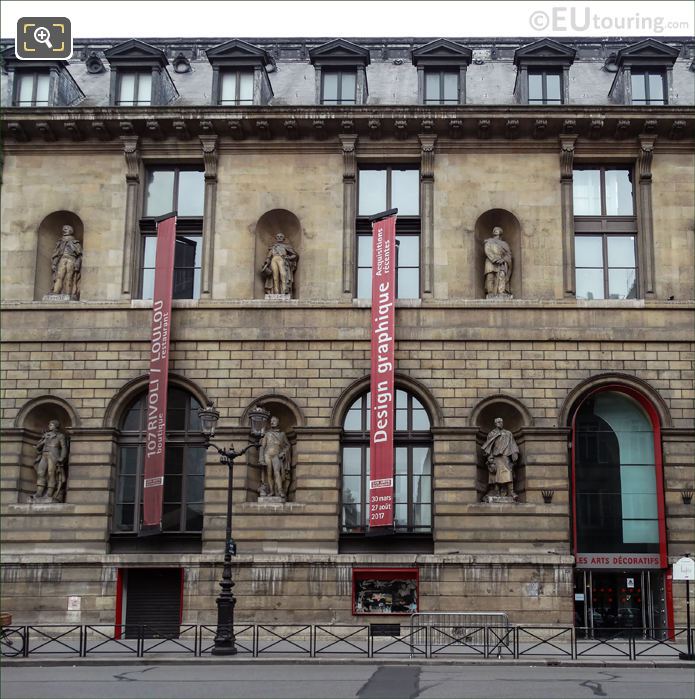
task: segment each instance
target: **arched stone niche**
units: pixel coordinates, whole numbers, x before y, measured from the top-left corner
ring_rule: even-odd
[[[299,261],[294,276],[292,298],[299,298],[301,289],[302,265],[302,252],[301,248],[302,238],[302,228],[298,217],[290,211],[285,209],[273,209],[263,214],[258,220],[255,227],[254,280],[254,298],[264,299],[265,294],[264,279],[260,271],[266,258],[268,250],[275,241],[276,233],[283,233],[286,239],[292,246],[299,256]]]
[[[44,295],[51,293],[52,289],[52,275],[51,260],[56,244],[61,237],[63,225],[71,225],[74,230],[74,236],[84,248],[84,226],[78,215],[66,210],[53,212],[44,218],[38,228],[37,257],[35,270],[34,293],[34,300],[41,300]]]
[[[248,414],[255,406],[259,406],[270,412],[271,417],[278,417],[280,430],[285,432],[292,448],[291,453],[291,479],[288,490],[287,502],[294,501],[296,489],[296,469],[298,460],[297,435],[295,428],[305,426],[305,417],[295,402],[285,396],[274,394],[267,394],[253,401],[246,409],[241,417],[240,426],[245,427],[249,425]],[[250,449],[247,453],[247,462],[248,466],[246,484],[246,502],[257,502],[261,483],[262,467],[258,462],[258,450]]]
[[[521,273],[521,247],[522,229],[518,218],[506,209],[496,208],[485,212],[478,217],[475,224],[475,286],[476,298],[485,298],[484,273],[485,259],[484,244],[485,240],[492,237],[492,229],[497,226],[503,228],[502,238],[510,245],[512,257],[511,293],[516,298],[520,298],[522,294]]]
[[[18,502],[25,504],[36,491],[37,477],[34,465],[37,454],[36,445],[44,432],[48,429],[49,422],[54,419],[58,420],[60,424],[60,430],[65,433],[69,443],[70,432],[78,423],[77,415],[68,403],[59,398],[50,396],[33,399],[21,409],[15,421],[16,426],[21,429],[21,447],[20,466],[17,486],[18,494]],[[65,467],[66,477],[66,501],[69,491],[69,452]]]
[[[471,413],[471,424],[479,429],[476,435],[477,455],[476,489],[480,499],[486,494],[488,482],[488,473],[485,463],[486,459],[482,447],[489,433],[494,427],[494,420],[499,417],[503,420],[504,428],[512,432],[520,451],[520,456],[514,468],[514,490],[519,497],[519,502],[524,502],[526,498],[526,488],[525,429],[532,426],[533,418],[524,405],[516,399],[505,395],[495,395],[487,398],[480,402]]]

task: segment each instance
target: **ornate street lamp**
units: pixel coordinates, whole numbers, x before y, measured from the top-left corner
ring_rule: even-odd
[[[235,459],[244,454],[252,447],[258,447],[271,413],[256,405],[249,415],[251,441],[246,447],[237,452],[232,444],[229,449],[219,447],[210,441],[215,434],[216,425],[220,415],[210,400],[206,408],[199,409],[201,431],[204,435],[206,448],[213,447],[220,456],[220,463],[228,465],[228,479],[226,529],[223,572],[220,582],[221,591],[216,600],[218,613],[216,634],[214,640],[214,646],[211,653],[215,655],[232,655],[237,653],[234,631],[234,609],[236,600],[231,590],[234,585],[232,578],[231,558],[236,554],[236,545],[232,537],[232,469]]]

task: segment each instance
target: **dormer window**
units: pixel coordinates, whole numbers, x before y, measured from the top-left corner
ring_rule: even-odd
[[[267,105],[273,97],[273,92],[266,66],[273,64],[273,59],[266,51],[241,40],[234,39],[206,50],[207,57],[213,69],[212,86],[212,104],[224,106]]]
[[[316,99],[318,104],[333,105],[353,105],[366,103],[368,94],[366,74],[366,67],[371,62],[368,50],[342,39],[338,39],[309,50],[310,60],[316,71]]]
[[[663,105],[671,103],[672,69],[680,50],[653,39],[647,39],[622,49],[617,53],[616,62],[618,69],[608,95],[613,102],[622,104],[645,105]]]
[[[543,39],[518,48],[514,54],[514,63],[518,69],[514,91],[516,101],[521,104],[554,105],[569,103],[569,71],[577,51],[551,39]]]
[[[110,100],[111,105],[130,107],[143,106],[158,106],[170,104],[179,95],[167,70],[169,62],[163,50],[138,40],[133,39],[106,50],[104,54],[110,65],[111,71]]]
[[[446,39],[439,39],[416,49],[412,53],[412,60],[418,71],[418,85],[419,103],[427,105],[453,105],[465,103],[466,70],[471,61],[472,55],[471,49]]]
[[[25,107],[49,106],[50,102],[49,98],[50,92],[50,73],[44,73],[17,71],[15,75],[15,93],[13,102],[14,106]]]
[[[116,104],[120,106],[143,106],[152,104],[152,72],[125,72],[119,75],[118,86],[118,93]]]

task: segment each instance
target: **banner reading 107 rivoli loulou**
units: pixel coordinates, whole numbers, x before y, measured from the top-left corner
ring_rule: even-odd
[[[395,233],[397,208],[372,216],[372,301],[371,342],[370,463],[369,486],[369,527],[392,527],[394,519],[394,461],[393,438],[394,425],[395,317],[394,306],[396,294],[396,244]]]

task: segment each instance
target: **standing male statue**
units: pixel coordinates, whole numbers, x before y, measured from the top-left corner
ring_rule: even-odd
[[[82,258],[82,248],[79,242],[75,239],[73,227],[65,224],[62,228],[62,237],[56,244],[51,260],[53,286],[52,293],[68,295],[74,299],[79,299]]]
[[[37,489],[34,497],[61,503],[65,495],[65,484],[66,480],[65,465],[68,454],[68,444],[66,436],[60,429],[60,422],[53,418],[48,425],[48,429],[42,436],[36,447],[38,453],[35,463],[35,467],[37,475]]]
[[[487,298],[502,297],[511,297],[510,284],[513,266],[511,249],[508,243],[501,238],[503,230],[500,226],[492,228],[492,237],[485,240],[484,245],[485,260],[484,277],[485,289]]]
[[[265,290],[267,294],[292,295],[294,275],[296,269],[299,256],[290,243],[286,241],[283,233],[276,233],[274,244],[269,249],[261,271],[265,278]]]
[[[486,456],[486,464],[489,472],[488,491],[485,496],[492,495],[510,497],[516,499],[516,495],[513,490],[513,467],[519,456],[519,449],[511,432],[503,428],[503,419],[497,417],[494,421],[495,427],[489,433],[482,449]]]
[[[260,495],[265,496],[279,497],[286,500],[289,485],[291,462],[291,446],[285,433],[279,429],[279,418],[272,416],[270,422],[270,427],[266,431],[260,443],[259,458],[259,464],[265,467],[265,481],[261,485]]]

